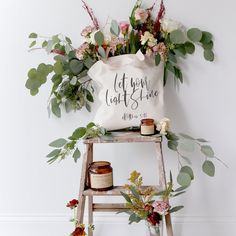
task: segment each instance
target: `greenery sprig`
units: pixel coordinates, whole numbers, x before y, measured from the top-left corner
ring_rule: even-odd
[[[60,161],[64,159],[68,156],[71,155],[75,162],[81,157],[81,153],[77,145],[80,140],[90,138],[101,137],[110,134],[102,127],[98,126],[91,122],[85,127],[80,127],[76,129],[68,139],[60,138],[55,140],[49,144],[49,146],[55,148],[55,149],[50,152],[47,156],[48,160],[47,162],[50,164],[56,161]]]
[[[28,79],[25,84],[26,88],[30,90],[31,95],[35,95],[39,92],[39,88],[51,78],[52,86],[49,105],[50,109],[55,116],[61,117],[61,106],[65,107],[66,112],[70,112],[72,110],[79,110],[84,107],[89,111],[91,111],[90,103],[94,103],[93,92],[93,88],[91,84],[91,79],[86,77],[88,69],[97,61],[97,58],[93,58],[89,56],[84,60],[82,61],[77,58],[75,54],[75,50],[72,46],[71,38],[59,34],[49,37],[40,36],[35,33],[30,33],[29,38],[33,40],[30,45],[31,50],[40,49],[44,49],[47,53],[54,54],[54,64],[48,64],[42,63],[36,68],[31,68],[28,73]],[[41,46],[33,48],[37,43]]]
[[[186,134],[181,133],[179,134],[178,135],[172,132],[168,131],[166,135],[164,136],[167,138],[168,142],[167,144],[169,149],[170,149],[174,151],[178,153],[179,173],[177,179],[177,181],[180,185],[184,187],[188,187],[191,183],[191,182],[194,178],[194,173],[190,165],[191,165],[191,160],[182,153],[190,153],[198,149],[203,156],[204,157],[204,161],[202,165],[202,171],[209,176],[212,177],[215,175],[215,166],[213,162],[213,160],[217,160],[221,162],[227,167],[227,165],[221,161],[218,157],[215,156],[215,153],[212,147],[210,146],[208,141],[202,138],[194,138]],[[185,165],[184,163],[183,165],[183,161],[187,164]]]

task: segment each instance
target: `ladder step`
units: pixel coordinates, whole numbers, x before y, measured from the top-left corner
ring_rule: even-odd
[[[125,204],[119,203],[112,203],[108,204],[102,203],[98,203],[100,204],[93,204],[93,211],[96,212],[116,212],[128,210],[128,209]]]
[[[125,190],[124,186],[114,186],[113,189],[106,191],[98,191],[90,189],[87,189],[83,191],[83,195],[86,196],[121,196],[121,192],[120,194],[121,190],[122,192],[126,192],[126,188]],[[145,189],[150,187],[154,188],[156,192],[159,192],[163,190],[158,186],[143,186],[143,190],[145,190]]]

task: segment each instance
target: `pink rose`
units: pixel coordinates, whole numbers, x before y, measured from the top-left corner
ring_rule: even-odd
[[[82,30],[81,35],[81,36],[86,37],[88,37],[90,33],[93,33],[91,32],[95,31],[95,27],[89,26],[88,26]]]
[[[129,23],[127,22],[120,22],[119,25],[121,33],[125,35],[126,34],[128,33],[129,25]]]
[[[136,9],[134,15],[135,13],[135,18],[136,20],[142,22],[140,23],[145,23],[149,15],[147,10],[139,8]]]
[[[163,201],[155,201],[152,206],[154,207],[154,212],[156,212],[161,215],[166,215],[168,212],[170,208],[169,204],[167,202]]]
[[[77,49],[76,50],[76,56],[79,60],[83,60],[84,58],[85,53],[89,53],[90,52],[89,45],[86,41],[85,43],[84,43]]]

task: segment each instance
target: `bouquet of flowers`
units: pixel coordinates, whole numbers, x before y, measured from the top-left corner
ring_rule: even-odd
[[[39,91],[40,86],[44,84],[51,77],[52,85],[49,108],[56,117],[61,117],[61,106],[64,106],[66,111],[79,110],[85,107],[89,112],[91,109],[91,103],[94,102],[93,89],[93,84],[91,78],[86,77],[88,71],[94,63],[100,60],[106,60],[107,58],[125,54],[136,54],[139,50],[147,57],[153,58],[157,67],[162,60],[164,63],[164,86],[170,72],[177,81],[183,82],[183,77],[181,69],[178,63],[180,57],[185,58],[187,54],[193,54],[195,50],[195,45],[199,45],[203,48],[204,54],[204,58],[209,61],[213,61],[214,59],[212,34],[206,31],[202,31],[197,28],[193,28],[186,30],[181,23],[165,18],[165,7],[162,0],[159,11],[154,13],[155,3],[150,8],[143,8],[141,0],[138,0],[133,8],[128,21],[117,22],[116,20],[112,20],[103,27],[100,26],[91,8],[82,0],[83,4],[91,19],[93,24],[82,30],[81,35],[84,39],[84,43],[77,48],[72,46],[72,42],[70,38],[59,34],[49,37],[42,37],[35,33],[31,33],[28,38],[32,39],[30,46],[31,50],[40,48],[45,50],[50,54],[54,54],[54,64],[48,64],[42,63],[36,68],[29,69],[26,86],[30,91],[31,95],[36,95]],[[39,47],[35,47],[38,43]]]
[[[130,184],[125,185],[127,192],[121,192],[122,196],[126,199],[126,205],[128,209],[127,213],[130,215],[129,220],[130,225],[133,221],[137,223],[144,219],[149,230],[156,232],[152,235],[161,235],[162,227],[162,221],[164,216],[171,213],[175,212],[183,208],[183,206],[179,206],[173,207],[170,206],[168,200],[171,197],[177,196],[185,192],[183,187],[173,190],[172,176],[170,173],[170,181],[168,185],[164,191],[159,192],[155,189],[151,187],[143,187],[143,179],[140,173],[133,171],[130,175],[129,182],[130,180]],[[154,200],[154,196],[160,196],[163,198],[160,200]]]

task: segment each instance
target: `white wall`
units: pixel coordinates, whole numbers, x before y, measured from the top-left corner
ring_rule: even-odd
[[[66,137],[78,126],[86,124],[88,119],[87,114],[80,113],[64,115],[62,119],[48,118],[46,109],[49,90],[49,85],[43,87],[37,97],[30,96],[24,86],[28,69],[35,66],[40,62],[51,61],[45,53],[40,51],[31,53],[26,52],[29,43],[27,39],[28,33],[34,31],[44,35],[50,35],[58,33],[64,33],[72,38],[76,47],[81,42],[80,31],[91,22],[83,10],[79,0],[64,1],[60,0],[41,0],[27,1],[1,0],[0,5],[0,41],[1,49],[0,66],[1,70],[0,91],[1,110],[0,121],[0,143],[1,147],[0,178],[0,235],[12,236],[16,234],[20,236],[40,235],[47,236],[56,235],[60,236],[68,235],[72,228],[68,221],[71,212],[64,207],[67,201],[77,196],[80,172],[81,162],[76,165],[69,159],[59,164],[47,165],[44,157],[49,151],[47,144],[52,140],[58,137]],[[212,32],[215,37],[216,62],[212,63],[204,62],[200,49],[195,56],[190,56],[184,64],[186,82],[176,91],[171,82],[166,87],[166,102],[168,109],[168,115],[172,120],[176,130],[185,132],[211,140],[216,152],[231,168],[227,169],[218,163],[215,179],[208,178],[199,171],[200,162],[197,156],[194,164],[196,179],[185,196],[176,199],[175,204],[185,204],[185,209],[174,216],[174,227],[176,236],[198,235],[209,236],[236,235],[236,217],[235,162],[236,147],[234,143],[236,127],[235,121],[236,117],[235,102],[236,98],[235,59],[236,46],[235,41],[236,33],[234,25],[236,18],[234,10],[236,6],[235,1],[231,0],[220,1],[206,0],[193,1],[185,0],[174,1],[166,0],[167,15],[184,23],[187,27],[196,26]],[[135,169],[142,172],[146,183],[154,183],[156,179],[152,145],[132,145],[112,146],[106,149],[102,146],[96,147],[96,159],[107,159],[112,161],[115,173],[115,184],[124,184],[130,172]],[[143,225],[128,226],[126,216],[98,215],[95,219],[96,228],[95,235],[144,235],[144,229]],[[88,0],[100,21],[105,22],[108,15],[120,20],[127,19],[134,2],[125,0],[115,1],[102,0],[98,1]],[[165,157],[169,168],[177,168],[176,156],[166,150]]]

